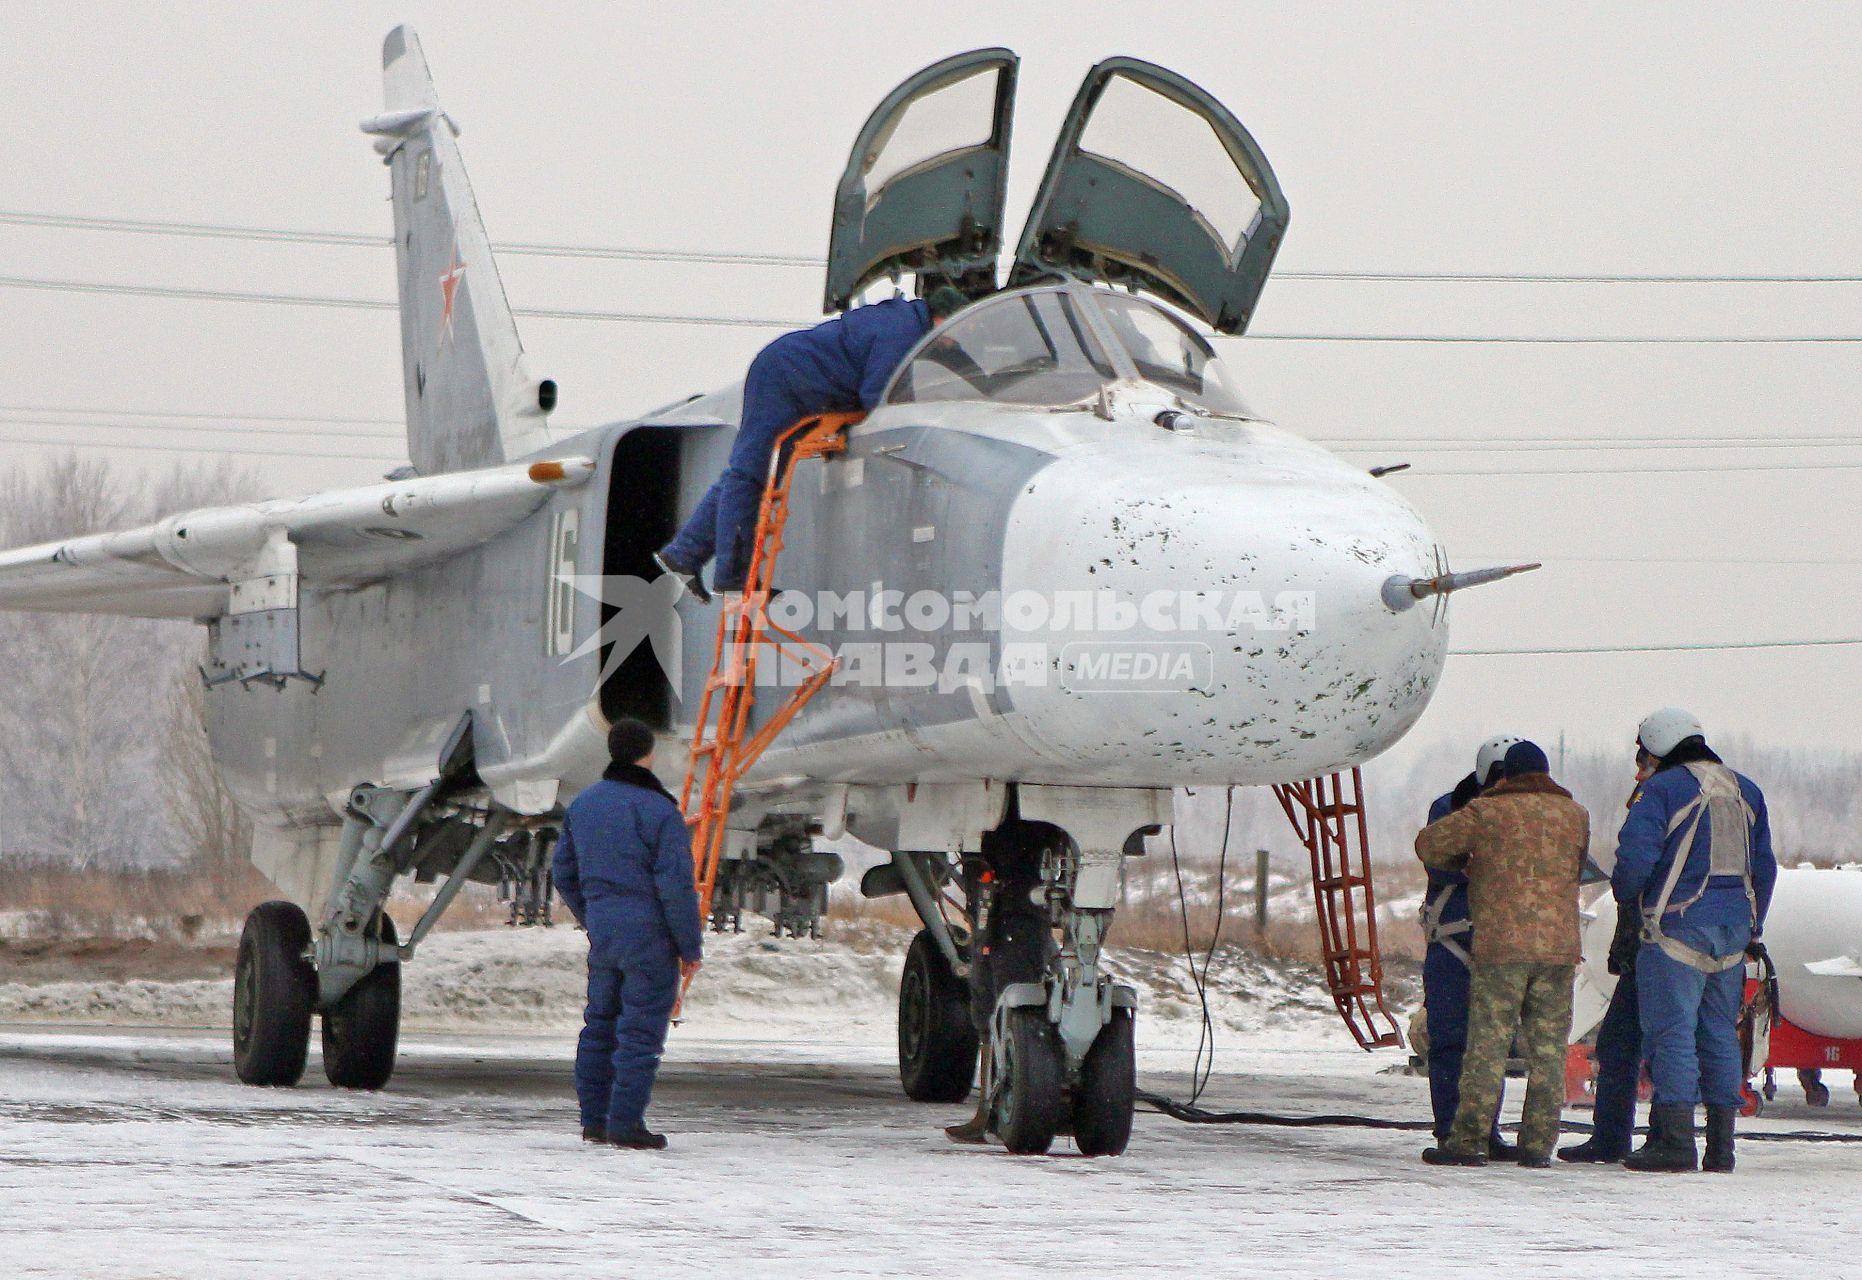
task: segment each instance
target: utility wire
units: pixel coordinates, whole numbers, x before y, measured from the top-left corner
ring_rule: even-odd
[[[1596,654],[1633,654],[1640,653],[1748,651],[1826,647],[1862,646],[1862,637],[1738,642],[1710,642],[1657,644],[1634,646],[1555,646],[1541,647],[1450,649],[1449,656],[1550,656]]]
[[[1251,341],[1338,343],[1548,345],[1746,345],[1845,344],[1862,343],[1862,335],[1712,335],[1690,336],[1655,335],[1452,335],[1286,332],[1214,336]]]
[[[57,292],[273,305],[396,311],[400,304],[393,300],[135,284],[0,276],[0,287]],[[512,308],[516,317],[639,323],[798,329],[814,322],[737,316],[693,315],[558,308]]]
[[[44,228],[351,247],[386,248],[392,245],[391,237],[361,233],[269,228],[218,224],[106,218],[0,211],[0,223]],[[507,255],[703,264],[802,267],[824,267],[825,258],[793,254],[564,245],[528,242],[499,242],[492,246],[495,252]]]
[[[1575,476],[1592,475],[1618,477],[1666,474],[1717,474],[1759,472],[1797,472],[1850,471],[1862,469],[1862,462],[1750,464],[1728,462],[1696,466],[1663,466],[1608,468],[1538,468],[1411,470],[1390,473],[1393,477],[1412,478],[1542,476]]]
[[[1655,273],[1337,270],[1288,268],[1275,272],[1275,278],[1326,281],[1457,283],[1761,285],[1862,283],[1862,275],[1835,273]],[[71,230],[372,248],[389,247],[393,241],[387,235],[141,219],[110,218],[0,210],[0,224]],[[813,255],[734,251],[695,251],[655,248],[574,245],[527,242],[497,242],[494,251],[512,255],[658,262],[822,268],[827,260]]]
[[[1633,335],[1611,336],[1565,335],[1475,335],[1284,332],[1245,335],[1248,340],[1260,342],[1533,345],[1771,345],[1862,344],[1862,335]],[[56,279],[0,275],[0,287],[69,293],[259,304],[394,311],[401,305],[394,300]],[[514,315],[527,318],[674,325],[799,329],[819,321],[724,315],[702,315],[564,308],[512,308]]]
[[[66,407],[39,405],[0,404],[0,413],[79,415],[85,416],[136,417],[238,421],[293,422],[316,424],[355,424],[403,426],[401,420],[396,418],[347,416],[331,414],[284,414],[280,413],[208,410],[146,410],[105,407]]]
[[[113,421],[90,419],[55,419],[45,415],[11,415],[0,409],[0,427],[32,427],[45,429],[120,432],[162,432],[185,438],[196,434],[271,437],[314,443],[323,439],[360,440],[399,447],[401,438],[398,433],[336,429],[318,430],[274,424],[249,426],[223,423],[184,423],[176,421]]]
[[[1862,449],[1862,437],[1833,435],[1751,436],[1599,436],[1507,437],[1475,442],[1453,437],[1404,437],[1312,438],[1312,443],[1340,452],[1417,452],[1428,450],[1490,454],[1588,451],[1594,449],[1631,452],[1673,449]],[[171,428],[123,420],[145,418],[182,422],[186,430],[230,430],[298,436],[306,432],[286,426],[276,427],[252,424],[305,424],[319,428],[316,436],[350,436],[387,442],[397,438],[404,425],[400,418],[326,414],[297,414],[219,409],[152,410],[106,406],[60,406],[0,403],[0,422],[11,419],[36,425],[63,426],[66,418],[87,418],[89,425],[154,430]],[[331,425],[392,427],[392,432],[343,432],[320,429]],[[570,434],[601,424],[557,427]],[[231,428],[208,427],[208,423],[233,423]]]
[[[1763,567],[1797,566],[1810,567],[1862,566],[1862,559],[1831,558],[1827,559],[1793,558],[1647,557],[1591,556],[1536,553],[1548,567],[1560,564],[1599,564],[1667,566],[1678,565],[1694,566],[1701,565]],[[1533,557],[1523,555],[1501,556],[1463,554],[1456,557],[1466,562],[1521,563]]]
[[[1829,437],[1809,438],[1778,438],[1711,442],[1682,438],[1644,441],[1564,440],[1536,443],[1506,441],[1427,444],[1344,441],[1312,441],[1334,451],[1344,453],[1378,452],[1476,454],[1609,452],[1637,452],[1684,450],[1701,452],[1767,450],[1821,450],[1862,448],[1862,437],[1843,439]]]
[[[348,453],[305,453],[297,449],[269,450],[238,446],[204,443],[198,446],[181,443],[166,444],[120,441],[77,441],[56,438],[0,436],[0,447],[17,446],[41,446],[67,448],[115,449],[172,453],[197,453],[213,455],[232,454],[310,461],[330,460],[367,462],[373,464],[400,460],[392,457]]]

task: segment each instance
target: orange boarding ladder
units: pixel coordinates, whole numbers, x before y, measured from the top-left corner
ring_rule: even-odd
[[[845,429],[865,416],[857,413],[828,413],[804,418],[783,433],[772,452],[770,476],[762,498],[749,568],[742,595],[722,595],[713,662],[702,695],[680,804],[691,830],[696,882],[702,919],[710,920],[735,785],[807,701],[829,680],[838,661],[828,650],[770,621],[767,608],[775,566],[781,551],[796,463],[845,451]],[[798,663],[805,675],[756,733],[748,734],[759,662],[765,656]]]
[[[1376,904],[1370,864],[1361,775],[1355,767],[1349,774],[1338,773],[1296,784],[1278,784],[1273,789],[1292,825],[1311,855],[1316,910],[1327,985],[1338,1011],[1358,1043],[1367,1050],[1400,1045],[1402,1040],[1381,992],[1382,971],[1376,931]]]

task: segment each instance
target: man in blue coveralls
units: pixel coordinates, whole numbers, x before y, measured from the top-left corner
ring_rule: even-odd
[[[1639,787],[1620,834],[1611,884],[1620,910],[1640,909],[1643,929],[1636,969],[1642,1036],[1654,1084],[1650,1141],[1623,1162],[1637,1171],[1694,1171],[1730,1172],[1734,1165],[1734,1124],[1745,1074],[1736,1025],[1743,998],[1745,960],[1758,949],[1777,874],[1764,797],[1755,783],[1729,769],[1707,745],[1699,720],[1683,710],[1668,708],[1648,715],[1638,728],[1638,746],[1654,763],[1654,773]],[[1705,1158],[1700,1160],[1695,1143],[1695,1108],[1704,1101],[1707,1117]]]
[[[622,719],[608,733],[611,763],[601,780],[581,793],[568,808],[553,864],[554,881],[561,898],[590,936],[588,1001],[574,1068],[584,1141],[636,1149],[664,1149],[667,1139],[647,1129],[644,1119],[682,978],[698,972],[702,956],[702,933],[688,829],[678,805],[652,772],[653,730],[637,719]]]
[[[1582,1143],[1559,1150],[1558,1159],[1573,1163],[1620,1163],[1630,1152],[1634,1130],[1636,1098],[1644,1059],[1636,969],[1641,940],[1642,917],[1639,904],[1618,906],[1616,925],[1607,955],[1607,971],[1617,979],[1604,1016],[1596,1032],[1595,1049],[1596,1074],[1591,1137]],[[1653,774],[1656,761],[1639,745],[1636,754],[1636,786],[1627,804],[1632,808],[1638,801],[1640,788]]]
[[[1459,1084],[1467,1041],[1473,937],[1466,872],[1429,867],[1422,922],[1427,943],[1423,975],[1424,999],[1429,1046],[1427,1058],[1435,1139],[1445,1143],[1459,1105]],[[1474,772],[1432,803],[1427,819],[1430,824],[1460,809],[1501,777],[1507,750],[1522,739],[1500,735],[1480,745]],[[1517,1149],[1500,1135],[1497,1118],[1489,1139],[1488,1159],[1504,1161],[1517,1158]]]
[[[930,329],[963,307],[969,300],[953,286],[937,286],[925,299],[893,299],[858,307],[812,328],[783,335],[766,346],[751,363],[743,387],[742,417],[725,471],[706,493],[679,534],[655,556],[661,569],[683,580],[701,601],[711,598],[699,575],[705,563],[716,557],[713,590],[742,591],[748,572],[760,504],[769,479],[770,460],[780,435],[804,417],[830,411],[872,411],[905,355]]]

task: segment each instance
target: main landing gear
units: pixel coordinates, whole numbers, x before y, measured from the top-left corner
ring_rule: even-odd
[[[248,915],[239,947],[234,984],[234,1059],[239,1080],[255,1086],[297,1085],[305,1070],[313,1015],[321,1017],[322,1066],[329,1082],[340,1089],[379,1090],[389,1082],[395,1065],[401,1004],[401,965],[509,830],[509,813],[439,803],[443,782],[410,793],[363,785],[351,793],[328,907],[315,929],[302,907],[283,900],[262,904]],[[383,904],[398,875],[437,864],[451,867],[446,880],[403,944]],[[511,839],[527,848],[538,844],[538,833],[519,831]]]
[[[985,1124],[1012,1153],[1037,1154],[1048,1151],[1057,1137],[1071,1135],[1083,1155],[1121,1155],[1129,1143],[1135,1100],[1135,992],[1102,972],[1101,951],[1119,897],[1122,853],[1082,850],[1063,830],[1047,824],[1013,820],[987,838],[988,878],[971,877],[956,921],[947,918],[953,869],[943,854],[899,853],[874,888],[909,894],[924,926],[908,953],[900,993],[900,1072],[907,1094],[917,1100],[956,1102],[968,1096],[978,1044],[970,1008],[972,958],[989,966],[991,979],[973,984],[993,1004],[983,1077]],[[992,928],[991,917],[1031,921],[1042,956],[982,955],[978,938],[999,942],[1019,932],[1026,948],[1028,930]],[[1034,885],[1028,905],[1008,899],[1008,895]],[[1014,981],[1017,960],[1039,980]]]

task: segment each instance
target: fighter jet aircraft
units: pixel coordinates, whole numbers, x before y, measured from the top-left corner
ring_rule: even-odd
[[[794,664],[767,663],[748,724],[782,728],[728,797],[711,913],[722,924],[761,906],[789,933],[812,928],[843,865],[814,840],[851,835],[895,855],[864,888],[908,895],[925,923],[901,984],[901,1074],[912,1097],[957,1101],[970,1093],[979,1050],[961,981],[978,923],[963,865],[989,839],[1038,859],[1054,938],[1046,979],[1004,991],[990,1046],[998,1126],[1016,1150],[1043,1150],[1063,1130],[1094,1153],[1122,1151],[1131,1125],[1133,993],[1105,977],[1098,953],[1119,901],[1122,860],[1171,817],[1173,787],[1276,784],[1317,852],[1362,817],[1350,795],[1296,813],[1293,789],[1353,769],[1399,740],[1427,706],[1447,654],[1444,592],[1493,575],[1455,575],[1416,510],[1377,479],[1252,413],[1207,336],[1244,332],[1287,227],[1288,205],[1257,143],[1221,103],[1170,71],[1125,57],[1096,65],[1077,94],[1000,290],[1006,176],[1018,58],[999,47],[950,57],[901,83],[863,127],[835,199],[825,297],[830,312],[906,279],[921,294],[948,283],[975,300],[907,356],[878,407],[791,470],[771,621],[830,657],[831,676],[802,704]],[[557,387],[526,360],[456,143],[413,31],[397,27],[383,46],[386,110],[363,123],[391,176],[410,466],[370,487],[176,514],[151,526],[0,553],[0,607],[195,619],[207,627],[210,739],[230,787],[259,823],[253,859],[287,896],[250,916],[239,948],[233,1025],[237,1074],[249,1084],[295,1084],[320,1015],[326,1076],[341,1087],[380,1088],[393,1070],[402,965],[463,883],[502,878],[536,886],[566,803],[601,774],[606,726],[623,714],[652,722],[675,758],[692,742],[715,655],[715,610],[656,572],[652,559],[723,466],[740,408],[740,386],[574,435],[549,427]],[[400,876],[445,882],[404,943],[382,905]],[[1349,893],[1362,879],[1324,874],[1320,891]]]

